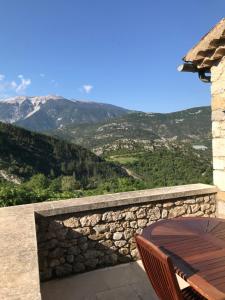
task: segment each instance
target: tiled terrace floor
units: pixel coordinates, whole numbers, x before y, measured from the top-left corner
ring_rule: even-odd
[[[158,299],[151,286],[140,262],[130,263],[102,269],[63,279],[50,281],[42,284],[41,290],[42,292],[42,300],[116,300],[156,300]],[[180,286],[184,287],[183,282]]]

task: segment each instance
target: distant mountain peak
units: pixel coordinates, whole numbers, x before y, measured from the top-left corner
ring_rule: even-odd
[[[15,123],[25,128],[37,131],[42,131],[64,127],[66,125],[90,123],[94,123],[108,120],[112,118],[121,116],[129,112],[126,109],[109,104],[90,101],[78,100],[72,99],[70,100],[58,95],[49,95],[45,96],[18,96],[0,100],[0,121],[8,123]]]
[[[12,97],[0,99],[0,100],[2,103],[15,104],[19,104],[25,101],[27,98],[26,96],[14,96],[16,97]]]
[[[38,102],[39,103],[45,103],[46,101],[53,100],[65,99],[64,97],[56,95],[47,95],[45,96],[18,96],[1,99],[0,100],[1,101],[4,103],[13,104],[20,104],[27,100],[34,104],[34,103]]]

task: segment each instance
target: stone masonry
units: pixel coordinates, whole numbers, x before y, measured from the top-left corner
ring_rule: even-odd
[[[211,78],[212,86],[211,84],[212,104],[211,103],[212,110],[212,125],[213,147],[213,170],[214,183],[223,193],[225,190],[225,57],[223,57],[219,64],[211,68]]]
[[[71,274],[84,272],[86,271],[136,260],[138,256],[134,237],[136,233],[141,233],[143,228],[161,219],[172,218],[183,216],[200,216],[215,217],[216,206],[215,199],[215,193],[210,195],[192,196],[162,201],[140,203],[117,207],[111,207],[89,211],[80,212],[44,217],[37,214],[36,219],[39,259],[39,265],[41,280],[43,281],[58,277],[63,277]]]

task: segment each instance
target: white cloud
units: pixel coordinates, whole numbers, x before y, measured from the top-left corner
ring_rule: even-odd
[[[82,87],[84,92],[88,94],[90,93],[93,88],[93,86],[89,84],[85,84],[87,85],[83,85],[83,87]]]
[[[21,82],[18,84],[16,84],[16,82],[12,82],[11,84],[13,83],[13,87],[17,93],[19,93],[24,92],[31,83],[31,79],[27,78],[29,79],[25,79],[23,75],[21,74],[17,76],[19,77],[17,78],[19,78]]]
[[[1,81],[0,82],[0,92],[2,93],[9,92],[16,89],[17,87],[17,85],[15,81],[7,82],[3,80]]]
[[[4,74],[0,74],[0,81],[4,80],[5,79],[5,75]]]
[[[45,74],[44,73],[40,73],[40,77],[44,78],[45,76]]]
[[[29,78],[23,78],[25,77],[21,74],[18,75],[16,80],[9,81],[5,80],[5,76],[2,74],[0,74],[0,98],[4,98],[6,96],[11,96],[14,94],[18,94],[25,93],[25,92],[27,88],[31,83],[31,79]]]
[[[11,81],[9,85],[10,85],[12,89],[16,89],[17,87],[17,83],[15,81]]]

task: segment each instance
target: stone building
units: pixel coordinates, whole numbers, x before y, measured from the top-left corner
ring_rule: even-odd
[[[212,120],[212,138],[213,160],[213,182],[218,188],[217,198],[218,202],[218,207],[220,215],[225,215],[225,145],[225,17],[203,37],[187,54],[183,59],[186,63],[177,69],[181,71],[195,72],[199,73],[199,77],[202,81],[211,83],[211,98]]]

